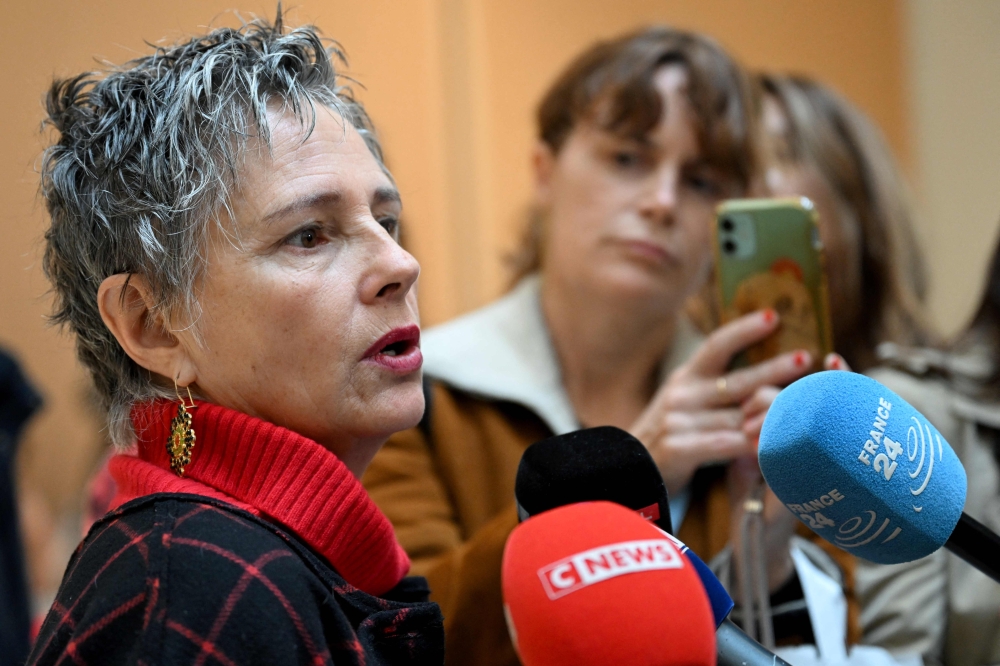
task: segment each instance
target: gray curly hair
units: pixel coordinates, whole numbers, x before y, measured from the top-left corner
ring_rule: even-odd
[[[347,61],[338,43],[322,39],[311,25],[285,31],[280,6],[275,22],[256,19],[238,29],[220,28],[101,73],[86,73],[53,83],[47,95],[48,124],[58,132],[58,140],[45,151],[41,169],[41,188],[52,223],[45,235],[44,270],[55,291],[54,321],[75,333],[78,356],[90,372],[108,416],[111,441],[125,446],[134,438],[129,411],[136,402],[173,395],[173,387],[161,385],[128,356],[102,321],[97,302],[98,286],[112,274],[142,275],[151,290],[154,312],[168,322],[196,323],[199,312],[194,288],[205,265],[205,249],[211,220],[218,226],[237,182],[249,140],[270,147],[267,107],[277,104],[292,112],[308,133],[314,128],[317,103],[332,109],[358,130],[381,165],[381,150],[369,118],[337,69]]]

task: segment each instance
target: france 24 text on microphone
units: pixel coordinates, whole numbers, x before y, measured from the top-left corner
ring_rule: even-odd
[[[1000,581],[1000,537],[963,513],[968,481],[963,466],[949,444],[923,415],[881,383],[859,374],[833,371],[817,373],[796,381],[781,392],[770,407],[761,432],[758,456],[764,479],[784,504],[803,522],[824,539],[846,551],[873,562],[889,564],[917,560],[945,546],[995,580]]]

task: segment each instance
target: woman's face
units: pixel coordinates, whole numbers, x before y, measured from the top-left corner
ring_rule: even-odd
[[[217,233],[209,242],[207,265],[197,298],[203,312],[195,325],[200,343],[192,331],[177,332],[191,359],[198,391],[210,400],[294,430],[332,449],[358,474],[388,435],[417,424],[423,411],[416,291],[419,264],[396,241],[401,205],[397,190],[369,151],[358,132],[330,110],[318,106],[315,128],[309,137],[294,118],[276,112],[270,115],[273,149],[250,149],[238,192],[232,197],[231,234]]]
[[[768,188],[773,197],[806,196],[814,203],[818,214],[820,235],[823,242],[835,340],[841,339],[854,329],[860,316],[861,272],[861,231],[855,218],[841,203],[831,187],[816,168],[807,164],[792,162],[786,141],[788,120],[781,106],[772,97],[765,97],[763,108],[763,122],[770,144],[769,149],[770,161],[766,174]]]
[[[662,98],[664,111],[658,124],[642,139],[628,138],[603,130],[593,122],[581,122],[574,128],[556,156],[544,146],[536,156],[538,202],[547,211],[549,228],[542,265],[546,280],[555,279],[592,293],[606,293],[617,299],[633,299],[665,316],[673,316],[706,276],[710,261],[711,226],[717,202],[743,193],[734,178],[724,176],[706,162],[700,148],[690,105],[686,96],[687,74],[681,66],[666,66],[656,73],[654,83]]]

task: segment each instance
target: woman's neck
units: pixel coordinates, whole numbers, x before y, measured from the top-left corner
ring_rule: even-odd
[[[596,294],[574,285],[571,289],[554,279],[543,278],[541,288],[542,309],[560,365],[563,384],[578,419],[585,426],[612,425],[625,429],[631,426],[646,406],[655,391],[663,359],[673,341],[677,317],[664,318],[662,313],[652,312],[639,300],[617,298],[609,294]]]

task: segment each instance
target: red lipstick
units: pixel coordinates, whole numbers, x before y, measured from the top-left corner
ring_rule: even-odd
[[[411,325],[397,328],[390,331],[377,340],[363,355],[362,360],[373,363],[396,374],[405,375],[420,369],[422,365],[422,354],[419,347],[420,330],[418,325]]]

